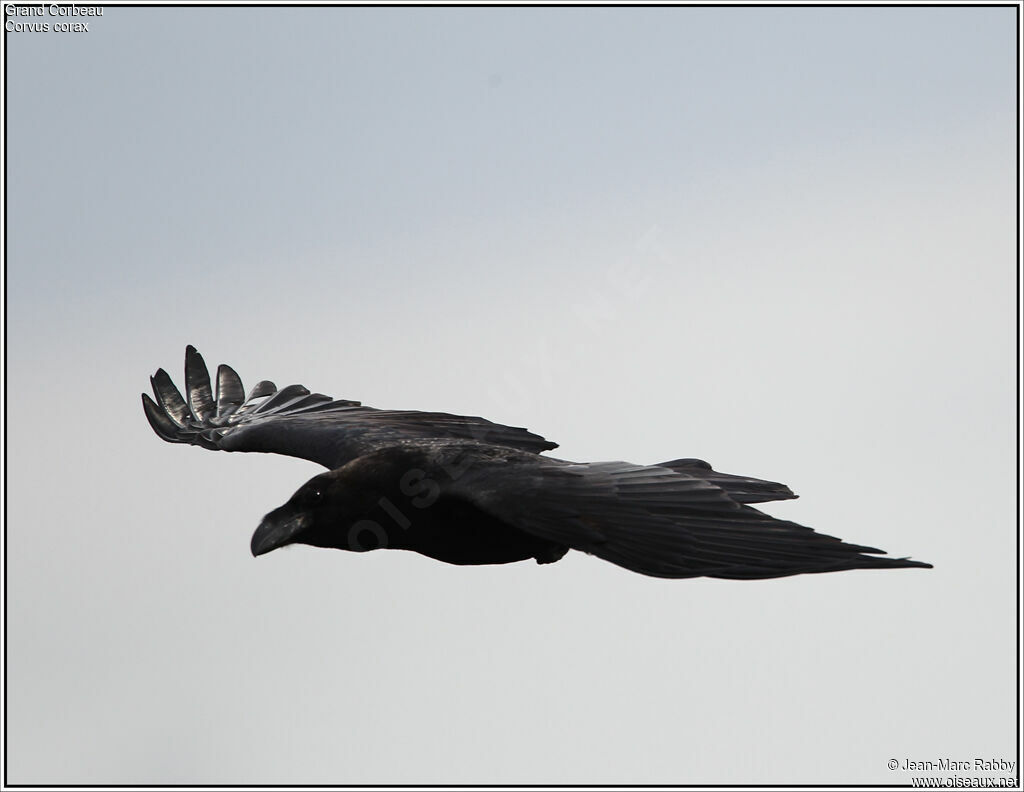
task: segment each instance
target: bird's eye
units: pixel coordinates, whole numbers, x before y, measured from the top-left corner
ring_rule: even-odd
[[[307,494],[307,501],[314,504],[319,502],[323,499],[323,494],[321,490],[317,488],[309,490]]]

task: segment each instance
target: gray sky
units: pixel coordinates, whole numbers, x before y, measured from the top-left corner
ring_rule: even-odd
[[[910,783],[889,759],[1014,758],[1014,540],[1015,8],[309,9],[107,8],[85,34],[7,34],[7,646],[8,782]],[[719,469],[785,481],[803,497],[770,510],[834,535],[935,563],[935,570],[867,571],[750,583],[651,580],[575,552],[556,565],[458,568],[399,551],[358,555],[302,547],[250,558],[251,530],[318,468],[300,460],[163,445],[148,428],[138,398],[158,365],[180,378],[185,343],[236,368],[248,386],[265,377],[378,406],[457,411],[529,427],[561,443],[558,455],[572,460],[706,458]]]

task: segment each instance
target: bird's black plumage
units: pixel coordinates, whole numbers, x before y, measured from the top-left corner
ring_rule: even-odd
[[[152,379],[155,400],[143,394],[144,410],[155,433],[169,442],[190,443],[217,450],[280,453],[317,462],[330,469],[305,483],[284,505],[267,514],[251,539],[254,556],[293,543],[360,551],[383,548],[408,549],[451,564],[498,564],[533,558],[541,564],[559,560],[570,548],[586,552],[636,572],[664,578],[710,577],[752,579],[863,568],[930,567],[923,562],[880,556],[882,550],[849,543],[758,511],[749,504],[797,497],[783,484],[717,472],[701,459],[678,459],[647,467],[624,462],[576,463],[540,455],[557,445],[525,430],[471,417],[409,411],[375,410],[347,400],[334,400],[296,385],[278,390],[271,382],[260,382],[246,398],[239,376],[228,366],[219,366],[214,389],[202,357],[191,345],[186,349],[186,402],[162,368]]]
[[[558,445],[524,429],[501,425],[479,418],[442,413],[373,409],[351,400],[336,400],[294,384],[278,390],[272,381],[260,381],[246,397],[239,376],[227,365],[218,366],[216,394],[212,390],[208,370],[201,355],[193,346],[186,347],[185,376],[188,399],[186,403],[163,368],[150,378],[156,401],[143,394],[143,406],[153,430],[168,442],[196,444],[214,450],[276,453],[306,459],[332,469],[379,447],[431,438],[471,439],[538,452],[554,448]]]

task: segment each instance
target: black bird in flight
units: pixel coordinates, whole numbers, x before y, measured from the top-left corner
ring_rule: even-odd
[[[279,389],[270,381],[260,381],[246,397],[239,376],[227,365],[218,366],[215,391],[202,356],[188,345],[185,362],[186,401],[162,368],[151,379],[155,400],[143,393],[144,411],[154,431],[167,442],[195,444],[213,450],[277,453],[317,462],[329,470],[307,481],[285,504],[266,515],[251,539],[254,556],[294,543],[356,551],[390,548],[411,550],[451,564],[499,564],[534,558],[539,563],[557,562],[570,549],[586,552],[638,573],[665,578],[713,577],[735,579],[756,579],[864,568],[931,567],[925,562],[878,556],[883,550],[845,542],[759,511],[749,504],[797,497],[784,484],[717,472],[701,459],[678,459],[650,466],[621,462],[577,463],[540,455],[558,445],[526,430],[471,417],[429,412],[376,409],[314,393],[299,384]]]

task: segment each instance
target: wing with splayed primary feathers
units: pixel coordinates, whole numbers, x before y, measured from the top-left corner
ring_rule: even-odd
[[[142,394],[144,411],[154,431],[167,442],[192,444],[215,450],[274,453],[306,459],[334,469],[359,456],[380,447],[405,441],[438,438],[468,439],[538,453],[558,445],[522,428],[493,423],[482,418],[429,412],[384,410],[362,406],[358,401],[336,400],[294,384],[279,390],[271,381],[260,381],[246,397],[240,377],[229,365],[218,366],[214,391],[205,361],[195,347],[187,346],[185,368],[186,401],[162,368],[151,379],[155,399]]]

